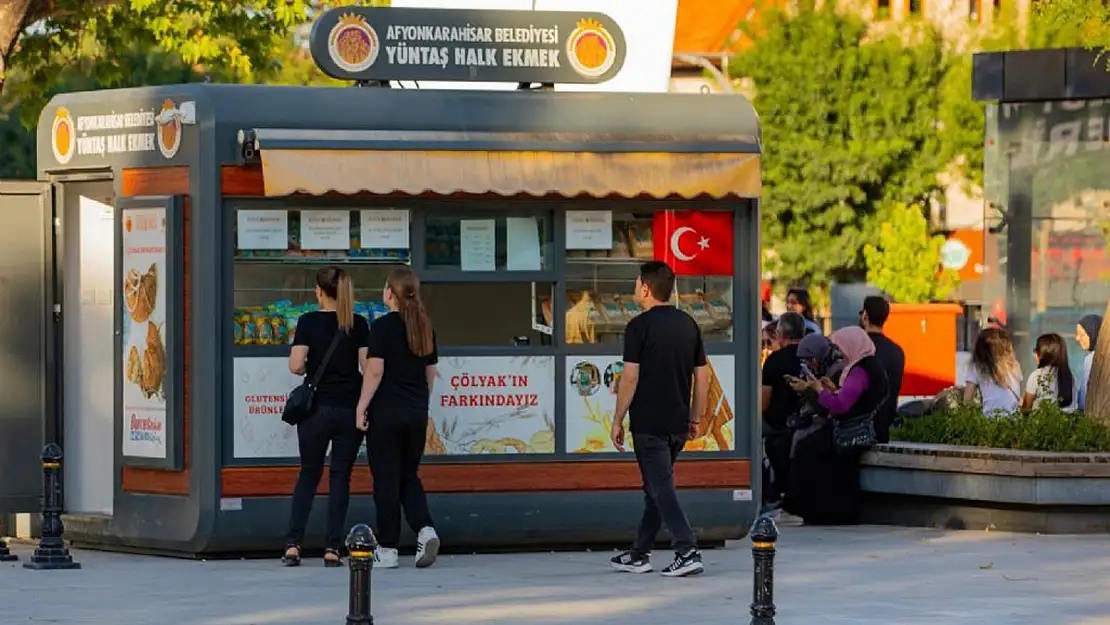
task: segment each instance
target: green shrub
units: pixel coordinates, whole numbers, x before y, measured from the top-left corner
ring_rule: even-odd
[[[898,441],[1051,452],[1110,452],[1110,429],[1083,414],[1064,412],[1055,405],[1043,405],[1028,413],[1019,412],[988,417],[983,414],[978,405],[967,403],[950,410],[916,418],[906,419],[892,429],[891,438]]]

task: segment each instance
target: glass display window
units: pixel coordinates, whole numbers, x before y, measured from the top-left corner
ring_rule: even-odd
[[[354,284],[356,312],[371,321],[388,312],[381,298],[387,275],[394,265],[410,263],[409,237],[410,220],[408,211],[392,209],[252,209],[236,210],[233,300],[233,336],[236,345],[284,345],[292,342],[297,321],[302,314],[319,308],[315,296],[315,275],[322,266],[339,265],[348,271]]]
[[[553,286],[549,283],[514,282],[506,283],[476,283],[424,283],[421,288],[423,300],[434,325],[439,345],[445,347],[476,347],[547,346],[552,344],[550,324],[550,302]]]
[[[552,218],[549,211],[541,213],[502,209],[476,212],[470,210],[462,215],[457,211],[432,211],[425,217],[423,239],[426,268],[436,270],[452,269],[467,272],[500,271],[541,271],[549,268],[553,251],[552,230]]]
[[[732,212],[649,211],[610,213],[591,223],[590,215],[583,215],[579,223],[571,223],[580,218],[572,213],[568,219],[566,282],[565,340],[567,344],[620,344],[626,324],[643,310],[634,299],[635,283],[641,265],[658,257],[667,261],[677,273],[673,303],[693,317],[701,329],[705,341],[730,341],[732,337]],[[599,232],[591,236],[588,229],[608,229],[610,237]],[[703,269],[723,275],[689,275]],[[571,249],[579,241],[595,249]],[[604,238],[609,240],[608,246],[598,245]]]

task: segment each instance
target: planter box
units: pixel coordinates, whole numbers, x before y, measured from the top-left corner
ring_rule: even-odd
[[[893,443],[879,446],[862,458],[861,485],[864,492],[863,520],[869,523],[961,529],[979,529],[1060,534],[1075,533],[1110,533],[1110,454],[1079,454],[1036,452],[910,443]]]

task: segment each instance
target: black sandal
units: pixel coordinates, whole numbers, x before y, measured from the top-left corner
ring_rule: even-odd
[[[283,565],[287,567],[299,566],[301,562],[301,549],[299,545],[288,545],[281,559]]]
[[[343,564],[340,554],[336,549],[326,549],[324,555],[324,566],[330,568],[341,567]]]

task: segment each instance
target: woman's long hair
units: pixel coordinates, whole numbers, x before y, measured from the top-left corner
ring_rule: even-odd
[[[973,349],[970,363],[981,379],[990,379],[1003,388],[1009,388],[1015,380],[1021,380],[1020,365],[1015,356],[1012,342],[1005,330],[995,327],[988,327],[980,332]]]
[[[409,266],[399,266],[391,271],[387,279],[387,285],[398,307],[398,312],[405,323],[408,347],[415,355],[423,357],[431,354],[434,348],[432,325],[420,295],[420,282],[415,272]]]
[[[787,296],[793,295],[802,308],[801,314],[807,321],[816,322],[811,298],[807,289],[801,288],[792,288],[787,291]]]
[[[1039,336],[1036,342],[1035,350],[1038,357],[1038,367],[1049,367],[1054,371],[1056,379],[1058,398],[1058,402],[1061,407],[1068,407],[1072,402],[1074,386],[1074,378],[1068,362],[1067,346],[1063,338],[1059,334],[1051,333]]]
[[[354,325],[354,302],[353,283],[348,273],[342,268],[332,266],[319,269],[316,275],[316,284],[326,296],[336,301],[336,314],[339,327],[349,334]]]

